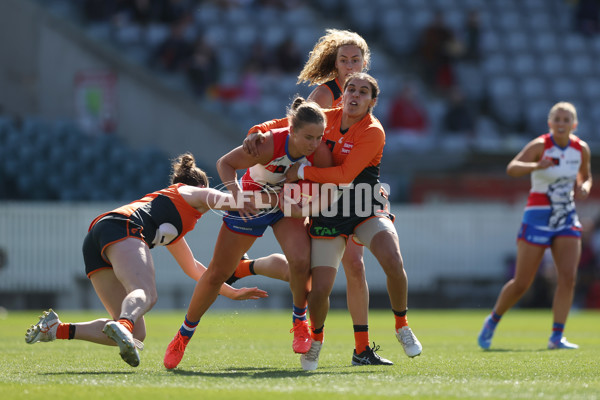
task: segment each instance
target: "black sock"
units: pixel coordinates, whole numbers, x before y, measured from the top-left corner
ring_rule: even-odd
[[[76,330],[76,325],[74,324],[69,324],[69,330],[68,339],[70,340],[74,339],[75,334]]]
[[[396,311],[392,309],[392,310],[394,314],[395,315],[399,317],[403,317],[406,316],[407,312],[407,309],[403,311],[399,312],[400,311]]]

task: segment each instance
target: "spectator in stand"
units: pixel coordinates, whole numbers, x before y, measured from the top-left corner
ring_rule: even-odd
[[[191,44],[185,36],[185,31],[187,27],[187,20],[180,20],[172,25],[169,36],[160,44],[154,53],[151,60],[151,65],[168,72],[181,72],[186,71],[189,65],[192,54],[193,48]]]
[[[159,21],[166,24],[174,24],[189,18],[194,8],[195,1],[189,0],[162,0],[158,2],[160,4]],[[137,0],[134,2],[147,1],[151,2],[154,0]]]
[[[262,92],[261,91],[261,87],[259,75],[260,75],[261,71],[256,68],[255,64],[246,64],[243,68],[241,79],[240,88],[240,95],[242,99],[252,104],[256,104],[260,100]]]
[[[424,80],[431,89],[441,92],[444,92],[454,84],[453,61],[462,51],[462,44],[457,39],[453,31],[446,25],[443,12],[437,10],[430,24],[426,26],[421,35],[418,46],[418,55]]]
[[[288,37],[278,45],[275,51],[275,61],[279,71],[285,74],[297,74],[302,69],[303,63],[303,58],[296,44],[292,38]]]
[[[470,10],[467,16],[463,34],[464,34],[464,52],[461,58],[465,61],[475,63],[479,62],[481,58],[480,48],[481,34],[480,16],[478,10]]]
[[[472,137],[475,130],[475,116],[463,92],[459,87],[456,86],[451,89],[449,97],[449,102],[443,118],[443,128],[445,132],[455,134],[461,134],[467,137]]]
[[[210,86],[218,81],[219,72],[217,56],[211,45],[200,35],[195,42],[188,69],[188,77],[195,95],[201,98],[205,96],[207,90]]]
[[[272,58],[269,53],[265,46],[264,42],[261,40],[256,40],[252,45],[248,57],[245,62],[248,65],[252,65],[256,70],[260,71],[264,71],[274,67],[272,65],[273,63]]]
[[[135,0],[137,1],[126,2],[130,4],[125,4],[127,14],[130,21],[145,27],[146,26],[158,18],[160,11],[157,6],[155,2],[148,0]]]
[[[121,6],[119,4],[118,0],[84,0],[83,2],[81,11],[83,15],[84,19],[87,23],[99,23],[108,22],[114,14],[118,12]]]
[[[586,36],[593,36],[600,32],[600,0],[578,0],[575,9],[575,29],[579,32]]]
[[[418,96],[417,87],[410,83],[406,83],[397,96],[392,101],[387,120],[388,134],[386,138],[386,145],[383,152],[396,152],[403,149],[418,150],[425,150],[431,147],[432,143],[429,137],[428,124],[429,124],[427,111],[421,103]]]

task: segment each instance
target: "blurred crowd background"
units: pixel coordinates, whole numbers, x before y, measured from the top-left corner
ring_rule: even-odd
[[[350,29],[364,36],[372,51],[370,72],[379,82],[382,92],[374,112],[386,129],[387,140],[382,167],[382,180],[392,185],[391,201],[399,205],[476,204],[522,205],[530,184],[526,179],[516,180],[505,177],[505,165],[528,140],[547,131],[547,112],[556,101],[574,102],[580,119],[577,134],[591,145],[593,172],[600,169],[600,0],[26,0],[0,0],[1,52],[0,61],[0,204],[17,202],[128,202],[167,184],[171,158],[184,151],[192,151],[217,184],[214,162],[226,150],[240,144],[249,126],[281,116],[295,94],[307,96],[313,88],[296,84],[297,76],[317,39],[329,28]],[[600,208],[600,192],[596,184],[588,204],[581,276],[586,277],[584,299],[592,289],[595,306],[600,306]],[[511,257],[507,255],[505,266],[510,271]],[[3,247],[0,262],[10,252]]]

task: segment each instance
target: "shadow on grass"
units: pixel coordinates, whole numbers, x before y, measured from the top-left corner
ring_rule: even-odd
[[[544,348],[538,349],[512,349],[500,348],[497,348],[493,349],[489,349],[480,351],[483,353],[506,353],[510,352],[517,353],[533,353],[549,351],[549,350]]]
[[[214,372],[198,371],[175,369],[166,371],[175,375],[184,376],[222,377],[227,377],[231,378],[240,377],[247,377],[256,379],[273,378],[295,378],[303,376],[318,375],[345,375],[361,373],[373,374],[376,371],[372,369],[358,369],[349,365],[348,367],[330,367],[315,371],[291,370],[283,370],[279,368],[270,368],[266,367],[256,368],[231,368],[222,370],[222,372]]]
[[[134,374],[136,371],[81,371],[71,371],[51,372],[39,373],[38,375],[54,376],[67,375],[78,375],[76,376],[85,375],[127,375]]]

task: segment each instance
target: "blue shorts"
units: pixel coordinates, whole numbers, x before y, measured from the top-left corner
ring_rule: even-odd
[[[523,223],[519,229],[518,240],[523,240],[533,245],[547,247],[551,246],[553,239],[557,237],[570,237],[581,238],[581,228],[576,226],[572,226],[557,230],[540,229],[536,226]]]
[[[234,232],[252,236],[261,237],[269,226],[273,225],[283,218],[285,214],[280,210],[272,210],[271,212],[258,214],[244,220],[243,220],[238,212],[230,211],[222,218],[227,228]]]

